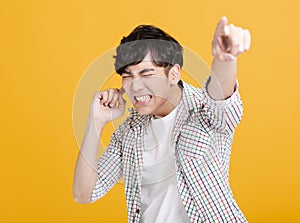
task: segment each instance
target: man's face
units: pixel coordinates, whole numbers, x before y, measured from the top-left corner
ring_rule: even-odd
[[[156,116],[165,116],[169,107],[171,102],[170,98],[171,90],[171,83],[169,79],[165,73],[165,67],[159,67],[152,63],[150,54],[148,54],[141,63],[127,67],[122,75],[122,84],[124,89],[138,113],[143,114],[153,114]]]

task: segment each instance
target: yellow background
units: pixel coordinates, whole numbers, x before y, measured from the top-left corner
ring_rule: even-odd
[[[135,26],[144,23],[157,25],[174,36],[184,45],[203,57],[209,64],[211,60],[211,42],[216,23],[222,15],[228,16],[230,22],[250,29],[253,38],[251,50],[239,58],[239,73],[240,91],[243,99],[245,111],[243,119],[236,132],[231,162],[230,181],[236,200],[250,222],[268,222],[277,223],[300,222],[300,173],[300,154],[299,129],[300,101],[299,72],[300,58],[299,3],[295,0],[277,1],[263,0],[242,1],[238,0],[218,1],[175,0],[169,1],[156,0],[150,1],[80,1],[36,0],[18,1],[12,0],[0,2],[0,76],[1,113],[0,118],[1,130],[0,134],[1,150],[0,160],[1,186],[0,222],[126,222],[126,214],[124,192],[121,184],[117,184],[104,198],[91,205],[82,205],[74,202],[72,196],[73,169],[79,148],[76,143],[72,126],[72,104],[77,84],[88,65],[97,57],[118,44],[121,37],[128,34]]]

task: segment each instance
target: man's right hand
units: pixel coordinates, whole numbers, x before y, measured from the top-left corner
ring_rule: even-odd
[[[102,125],[121,117],[124,114],[126,102],[122,96],[124,92],[123,88],[119,89],[111,88],[106,90],[95,92],[90,108],[89,120],[90,119],[92,119],[96,123]]]

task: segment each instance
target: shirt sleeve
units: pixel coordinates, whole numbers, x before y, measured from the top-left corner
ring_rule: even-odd
[[[240,122],[243,114],[243,110],[242,101],[239,94],[238,89],[238,81],[236,81],[236,85],[233,94],[229,98],[222,100],[216,100],[211,98],[207,90],[207,85],[210,80],[210,76],[205,83],[203,90],[204,96],[204,102],[203,107],[204,115],[211,126],[218,132],[229,134],[233,133],[235,129]]]
[[[96,184],[92,192],[91,199],[91,203],[97,200],[106,194],[122,176],[123,169],[122,158],[122,143],[121,141],[122,137],[122,133],[124,130],[122,125],[112,134],[110,142],[106,150],[98,160],[97,165],[97,171],[98,175]]]

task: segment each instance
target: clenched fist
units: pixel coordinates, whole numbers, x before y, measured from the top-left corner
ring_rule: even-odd
[[[106,124],[107,122],[112,121],[122,116],[124,113],[126,102],[123,97],[124,90],[123,88],[119,89],[115,89],[111,88],[109,89],[97,92],[94,94],[90,109],[89,119],[91,119],[98,123]]]

